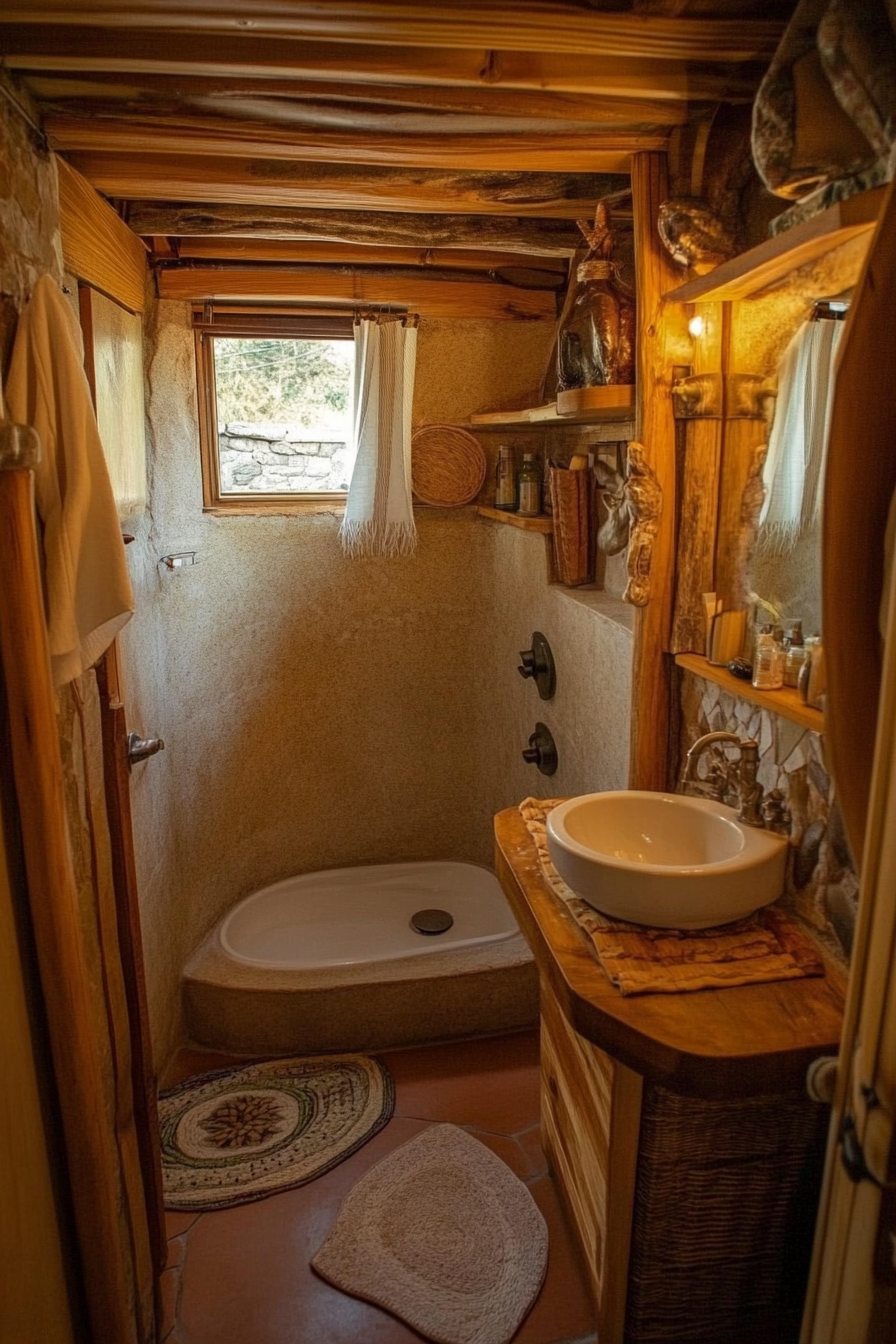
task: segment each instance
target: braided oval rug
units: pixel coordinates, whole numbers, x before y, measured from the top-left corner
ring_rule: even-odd
[[[212,1210],[248,1202],[307,1183],[347,1158],[385,1125],[393,1114],[394,1092],[391,1076],[378,1061],[359,1054],[277,1060],[199,1075],[159,1095],[159,1108],[165,1207],[171,1210]]]

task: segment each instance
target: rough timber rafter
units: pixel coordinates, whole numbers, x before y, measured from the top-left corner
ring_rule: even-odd
[[[702,63],[536,51],[457,50],[408,46],[364,46],[342,42],[308,42],[241,34],[178,34],[175,44],[169,33],[72,26],[68,17],[57,26],[0,24],[0,52],[10,69],[86,73],[185,75],[223,79],[268,78],[382,84],[394,83],[549,91],[612,97],[653,98],[673,101],[735,99],[752,100],[764,69],[761,63],[732,66],[717,63],[714,52]]]
[[[379,211],[323,210],[210,203],[175,205],[153,201],[136,201],[128,207],[128,224],[137,235],[178,237],[203,236],[291,240],[423,248],[486,248],[538,256],[570,257],[581,244],[581,235],[573,221],[516,217],[512,215],[418,214]]]
[[[237,77],[226,79],[179,74],[126,76],[104,72],[80,75],[72,73],[30,74],[26,80],[32,96],[51,109],[89,115],[154,111],[183,112],[191,108],[313,125],[332,125],[337,118],[394,119],[409,131],[417,128],[416,119],[441,122],[445,130],[452,130],[451,118],[474,118],[479,122],[527,121],[535,129],[542,125],[560,129],[564,133],[602,126],[680,125],[694,113],[685,103],[666,99],[612,97],[580,93],[557,93],[531,89],[506,89],[500,86],[381,85],[329,82],[322,88],[317,80]]]
[[[459,173],[422,169],[395,169],[274,159],[95,152],[66,155],[75,168],[101,193],[115,198],[178,201],[211,200],[226,203],[300,208],[405,211],[429,213],[532,216],[575,220],[591,214],[598,199],[628,186],[626,179],[618,176],[545,174]]]
[[[346,130],[330,133],[220,119],[196,118],[122,120],[91,117],[81,118],[55,114],[45,118],[44,127],[55,149],[134,156],[135,168],[141,155],[178,155],[252,156],[264,160],[380,165],[396,167],[508,171],[586,173],[626,173],[632,152],[666,148],[666,130],[651,128],[637,131],[607,130],[598,135],[566,136],[559,144],[555,136],[492,134],[466,135],[405,135],[365,134]]]
[[[784,27],[778,21],[700,18],[696,19],[600,12],[562,3],[491,5],[487,7],[397,3],[386,0],[328,0],[327,5],[265,0],[218,0],[216,4],[174,3],[169,0],[145,0],[129,4],[114,0],[95,0],[91,3],[46,4],[44,0],[20,0],[7,10],[7,23],[80,24],[97,27],[185,32],[227,33],[250,27],[254,33],[286,35],[334,42],[514,50],[617,57],[644,57],[654,60],[706,60],[736,63],[772,57]]]

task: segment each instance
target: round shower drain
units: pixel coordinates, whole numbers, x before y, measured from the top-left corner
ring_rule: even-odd
[[[427,935],[437,935],[445,932],[452,927],[454,920],[452,915],[446,911],[439,909],[425,909],[417,912],[410,918],[410,925],[416,932]]]

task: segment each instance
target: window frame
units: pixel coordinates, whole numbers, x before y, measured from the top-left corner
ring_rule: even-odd
[[[272,337],[307,339],[353,339],[353,313],[300,309],[194,304],[192,309],[197,385],[200,453],[204,513],[235,514],[321,512],[344,506],[348,492],[221,492],[214,352],[214,337],[233,337],[237,338]]]

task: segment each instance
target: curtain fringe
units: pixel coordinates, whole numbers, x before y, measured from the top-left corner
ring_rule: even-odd
[[[389,523],[344,519],[339,532],[339,536],[345,555],[353,557],[378,556],[386,555],[391,557],[410,556],[415,552],[417,544],[417,534],[414,522]]]

